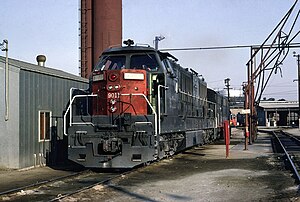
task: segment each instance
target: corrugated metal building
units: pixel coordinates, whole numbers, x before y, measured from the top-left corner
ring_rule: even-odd
[[[46,155],[49,151],[51,139],[51,128],[57,125],[57,134],[59,138],[63,138],[63,119],[61,117],[69,99],[69,89],[72,87],[87,89],[88,85],[88,80],[65,72],[60,70],[44,67],[12,59],[9,59],[9,67],[8,98],[6,102],[5,86],[7,85],[5,81],[5,58],[0,56],[0,78],[1,82],[0,89],[0,167],[11,168],[23,168],[46,163]]]

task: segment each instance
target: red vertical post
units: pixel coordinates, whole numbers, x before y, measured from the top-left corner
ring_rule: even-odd
[[[230,127],[229,122],[230,121],[226,120],[224,122],[224,135],[225,139],[226,151],[226,158],[230,157],[229,156],[229,152],[230,138]]]

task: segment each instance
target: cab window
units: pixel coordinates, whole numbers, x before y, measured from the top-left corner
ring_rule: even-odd
[[[114,70],[123,69],[125,68],[126,56],[109,56],[105,55],[107,56],[102,56],[98,64],[97,64],[95,69],[98,70],[102,70],[100,71],[107,70]]]
[[[171,77],[176,77],[175,73],[173,69],[172,65],[168,59],[164,59],[166,60],[163,60],[163,63],[165,68]]]
[[[156,59],[155,54],[147,54],[143,55],[135,55],[131,56],[130,67],[130,69],[144,69],[148,71],[157,71],[159,67],[158,63]]]

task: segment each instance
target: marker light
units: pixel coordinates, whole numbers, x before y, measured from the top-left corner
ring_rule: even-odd
[[[109,76],[109,80],[112,81],[116,81],[118,79],[118,75],[114,73],[111,73]]]

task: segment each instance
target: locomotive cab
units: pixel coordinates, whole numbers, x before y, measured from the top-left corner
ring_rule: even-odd
[[[92,91],[93,94],[98,95],[96,100],[93,101],[92,114],[95,115],[110,115],[108,114],[121,115],[127,113],[134,115],[142,115],[153,114],[153,109],[156,110],[156,104],[157,85],[165,85],[164,73],[164,69],[161,65],[160,59],[154,49],[137,47],[128,47],[128,51],[124,51],[124,46],[122,51],[114,51],[104,52],[95,68],[93,72],[91,81]],[[150,104],[153,108],[151,110]]]

